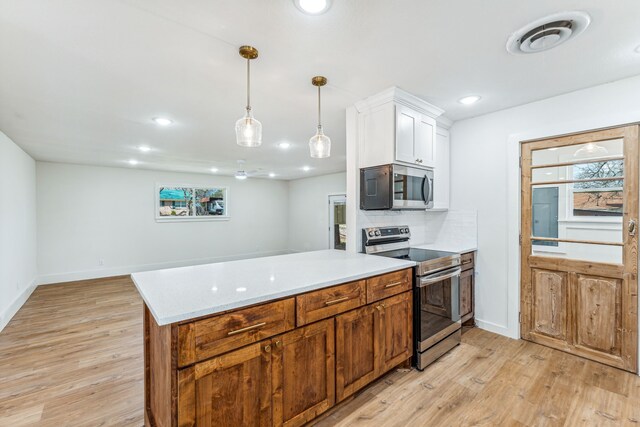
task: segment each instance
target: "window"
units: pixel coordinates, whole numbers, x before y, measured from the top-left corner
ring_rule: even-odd
[[[572,189],[572,216],[577,217],[621,217],[623,205],[623,180],[609,180],[582,182],[574,183]],[[611,160],[584,164],[573,165],[573,179],[610,178],[623,177],[623,160]]]
[[[156,219],[161,221],[204,219],[224,219],[228,218],[228,205],[227,201],[228,189],[221,187],[181,186],[157,186],[157,196]]]

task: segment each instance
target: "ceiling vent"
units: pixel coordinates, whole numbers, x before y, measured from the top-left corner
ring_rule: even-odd
[[[537,20],[525,26],[511,35],[508,40],[506,45],[507,51],[513,54],[529,54],[544,51],[555,47],[582,33],[588,26],[591,20],[590,16],[584,12],[561,12]]]

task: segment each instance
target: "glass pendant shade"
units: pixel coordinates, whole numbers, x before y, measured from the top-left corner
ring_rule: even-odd
[[[330,157],[331,142],[330,138],[325,135],[324,134],[321,126],[319,126],[316,135],[310,138],[309,142],[310,154],[311,158],[326,158]]]
[[[261,145],[262,141],[262,126],[260,122],[254,118],[248,109],[246,115],[238,120],[235,127],[237,144],[244,147],[257,147]]]
[[[330,157],[331,141],[329,137],[324,134],[322,126],[321,113],[321,87],[326,85],[327,81],[326,77],[320,76],[316,76],[312,78],[312,84],[318,88],[318,124],[316,133],[309,141],[310,157],[315,158],[326,158]]]
[[[246,147],[257,147],[261,145],[262,141],[262,124],[253,117],[251,108],[250,95],[250,64],[252,60],[258,57],[258,50],[251,46],[241,46],[239,50],[240,56],[247,60],[247,93],[246,112],[245,116],[239,119],[236,123],[235,129],[236,133],[236,141],[239,146]]]

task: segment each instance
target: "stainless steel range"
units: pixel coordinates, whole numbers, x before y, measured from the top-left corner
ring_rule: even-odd
[[[415,248],[411,248],[409,242],[411,234],[408,226],[398,226],[394,227],[376,227],[362,229],[362,244],[364,253],[416,261],[414,287],[414,357],[416,367],[421,370],[461,342],[461,324],[459,310],[459,278],[461,271],[460,254],[455,253]]]

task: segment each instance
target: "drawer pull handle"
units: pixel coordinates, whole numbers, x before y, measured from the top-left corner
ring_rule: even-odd
[[[276,340],[278,341],[275,341],[275,345],[277,349],[283,348],[282,347],[282,342],[280,340]]]
[[[325,304],[326,305],[328,306],[345,301],[350,299],[349,295],[344,297],[338,298],[334,300],[326,301]]]
[[[262,327],[266,325],[266,322],[262,322],[260,323],[243,328],[235,330],[228,332],[227,336],[230,336],[241,333],[256,329]]]
[[[271,352],[271,345],[268,345],[264,346],[264,351],[267,353]]]
[[[463,265],[469,264],[472,263],[472,260],[465,260],[467,261],[463,261],[462,264]]]
[[[399,285],[404,284],[404,281],[400,281],[391,283],[385,285],[384,289],[394,287]]]

